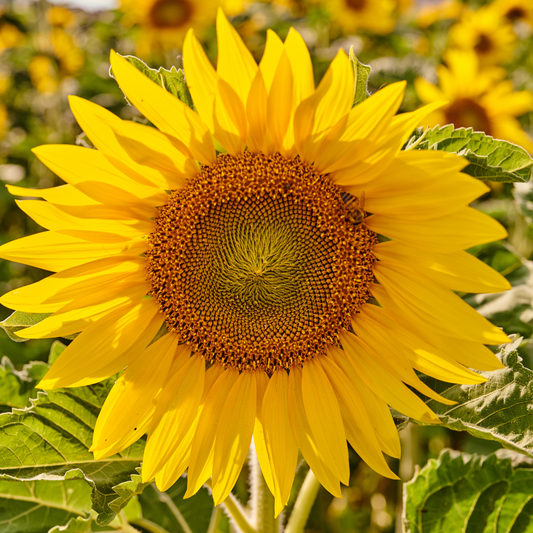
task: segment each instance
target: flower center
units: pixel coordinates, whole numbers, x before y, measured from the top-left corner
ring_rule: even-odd
[[[190,19],[193,11],[191,5],[188,0],[157,0],[150,9],[149,14],[149,19],[154,27],[167,29],[172,28],[178,28],[186,24]]]
[[[168,328],[208,360],[241,370],[258,368],[269,372],[295,364],[324,353],[327,346],[336,342],[336,334],[350,326],[350,318],[370,297],[374,259],[372,248],[377,242],[376,235],[364,226],[360,213],[348,208],[338,188],[329,179],[298,159],[288,159],[278,154],[271,156],[246,152],[240,156],[220,155],[214,165],[203,167],[184,189],[174,191],[167,204],[160,209],[146,255],[151,294],[158,302],[166,318]]]
[[[508,10],[506,14],[505,15],[508,20],[512,22],[523,19],[527,18],[527,13],[525,9],[519,6],[515,6]]]
[[[493,134],[492,122],[488,116],[485,108],[476,102],[468,98],[462,98],[455,101],[445,110],[445,114],[447,123],[452,123],[457,128],[466,127],[464,128],[472,127],[476,131],[482,131],[489,135]]]
[[[362,11],[366,8],[367,4],[367,0],[345,0],[347,7],[352,10],[357,11]]]
[[[491,38],[485,34],[479,34],[477,41],[474,47],[475,51],[480,54],[485,54],[491,51],[493,47],[493,43]]]

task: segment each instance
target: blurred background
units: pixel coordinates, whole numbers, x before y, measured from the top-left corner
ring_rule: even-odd
[[[470,127],[533,150],[533,0],[456,1],[388,0],[277,0],[267,1],[219,0],[72,0],[67,3],[43,0],[0,0],[0,244],[42,230],[19,210],[3,184],[45,189],[61,182],[31,154],[32,147],[53,143],[85,143],[84,136],[69,110],[67,96],[73,93],[102,105],[123,118],[145,122],[135,109],[129,106],[109,72],[109,49],[139,57],[152,68],[182,66],[180,51],[185,31],[192,26],[215,63],[217,50],[214,22],[217,8],[221,5],[258,61],[261,57],[268,28],[285,38],[291,26],[301,33],[311,52],[317,83],[340,47],[348,52],[351,46],[360,61],[373,67],[368,83],[371,93],[390,82],[407,79],[407,90],[401,113],[438,99],[448,103],[428,118],[427,127],[452,123],[457,127]],[[507,276],[514,286],[503,306],[498,296],[461,295],[506,332],[525,336],[520,352],[528,367],[533,368],[533,312],[532,241],[533,193],[529,184],[490,183],[491,191],[475,206],[497,218],[509,231],[508,241],[481,246],[470,251]],[[397,517],[402,485],[380,477],[351,454],[352,478],[343,500],[335,499],[322,489],[306,530],[331,533],[356,531],[372,533],[402,531]],[[403,480],[411,479],[416,464],[422,465],[446,447],[487,454],[499,446],[438,427],[420,427],[412,424],[402,431],[403,461],[391,464]],[[7,355],[18,367],[31,360],[46,360],[51,340],[14,343],[0,329],[0,355]],[[0,263],[0,294],[42,278],[48,273],[19,264],[4,261]],[[237,488],[246,500],[246,474]],[[0,306],[0,321],[11,313]]]

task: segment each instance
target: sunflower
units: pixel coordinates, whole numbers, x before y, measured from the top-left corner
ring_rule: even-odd
[[[35,155],[68,184],[53,189],[31,190],[8,186],[12,194],[45,199],[18,201],[20,208],[48,230],[1,246],[0,257],[56,272],[41,281],[3,295],[0,303],[12,309],[53,314],[18,335],[28,339],[79,334],[52,366],[40,385],[44,389],[89,385],[124,370],[108,396],[97,421],[92,449],[98,459],[117,453],[148,432],[141,477],[165,491],[187,470],[189,497],[210,478],[216,505],[226,498],[237,480],[253,437],[262,471],[280,512],[290,495],[299,449],[322,485],[340,498],[340,483],[349,484],[348,442],[371,467],[384,476],[395,478],[383,454],[400,457],[400,442],[388,406],[425,423],[438,423],[438,418],[409,387],[449,404],[419,379],[414,369],[452,383],[479,383],[486,379],[466,367],[491,370],[502,366],[485,344],[507,343],[509,338],[451,291],[498,292],[510,288],[506,280],[463,249],[507,236],[500,224],[467,205],[488,189],[484,184],[460,172],[466,162],[455,155],[436,151],[400,151],[413,129],[436,105],[396,116],[406,83],[392,83],[353,109],[354,73],[346,54],[340,50],[316,89],[310,55],[300,35],[292,29],[284,43],[270,30],[259,67],[221,11],[217,23],[219,57],[216,72],[191,29],[184,42],[184,66],[197,114],[142,74],[123,58],[111,53],[113,73],[129,99],[157,128],[122,120],[92,102],[71,96],[71,110],[96,149],[49,144],[35,149]]]
[[[466,8],[465,4],[457,0],[444,0],[439,3],[434,3],[423,5],[417,10],[415,20],[417,25],[421,28],[426,28],[439,21],[446,20],[454,20],[458,19]]]
[[[189,28],[193,28],[200,36],[215,20],[217,7],[222,6],[228,14],[237,14],[242,8],[243,0],[121,0],[120,9],[125,13],[123,20],[126,25],[138,25],[141,29],[141,33],[137,41],[137,50],[140,55],[148,55],[155,52],[163,52],[169,49],[182,46],[185,35]]]
[[[367,30],[379,34],[386,34],[392,32],[395,26],[395,18],[394,13],[397,3],[393,0],[330,0],[325,5],[332,15],[332,20],[347,32],[352,32],[358,30]]]
[[[470,51],[449,50],[443,55],[448,66],[441,65],[437,69],[440,84],[440,88],[421,78],[415,79],[415,88],[421,101],[426,104],[437,101],[448,100],[448,104],[427,116],[423,123],[429,126],[453,124],[457,127],[471,127],[476,131],[482,131],[491,136],[518,144],[533,153],[533,140],[522,129],[516,117],[533,110],[533,93],[526,91],[514,92],[512,81],[502,81],[506,74],[505,70],[497,67],[488,67],[481,69],[477,55]]]
[[[485,65],[506,63],[511,59],[515,46],[516,37],[511,24],[489,5],[474,11],[465,11],[459,22],[450,28],[449,37],[449,43],[452,48],[474,51],[478,56],[481,63]]]
[[[511,23],[522,21],[526,22],[531,26],[533,26],[533,3],[529,0],[497,0],[491,4],[491,9],[492,9]]]

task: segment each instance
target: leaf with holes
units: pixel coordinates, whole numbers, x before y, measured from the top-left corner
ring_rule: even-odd
[[[533,530],[533,470],[530,464],[524,463],[514,467],[511,458],[502,457],[497,453],[487,457],[465,454],[458,452],[444,451],[438,460],[432,459],[404,487],[404,524],[406,533],[454,533],[461,532],[478,533],[501,532],[529,532]]]
[[[142,458],[144,442],[140,441],[118,455],[103,460],[95,460],[89,450],[92,440],[94,426],[101,407],[114,381],[111,379],[86,387],[40,392],[30,408],[18,409],[0,415],[0,479],[20,481],[81,479],[91,485],[93,508],[98,514],[97,523],[102,524],[109,523],[120,509],[128,502],[128,498],[114,490],[115,486],[131,481]],[[121,505],[112,505],[118,499]]]
[[[22,370],[16,370],[9,358],[5,357],[1,360],[0,369],[0,412],[6,412],[16,407],[20,408],[30,406],[29,399],[37,397],[37,391],[36,386],[48,371],[49,365],[43,362],[35,361],[23,366]]]
[[[466,158],[471,163],[462,171],[478,179],[505,182],[527,182],[531,177],[533,169],[533,160],[526,150],[519,146],[506,141],[496,139],[482,132],[474,132],[472,128],[464,128],[454,129],[454,125],[448,125],[443,127],[437,126],[427,131],[421,138],[420,131],[414,133],[406,145],[406,149],[416,149],[439,150],[455,153]]]

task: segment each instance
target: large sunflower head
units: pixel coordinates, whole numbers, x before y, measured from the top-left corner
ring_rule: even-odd
[[[490,218],[467,206],[488,188],[460,171],[466,163],[454,154],[400,150],[414,128],[438,104],[396,116],[406,84],[392,83],[353,109],[354,74],[346,54],[341,50],[316,88],[310,56],[301,36],[292,29],[284,43],[271,31],[259,66],[222,13],[218,13],[218,66],[215,71],[191,30],[184,42],[184,66],[197,114],[138,71],[124,59],[112,53],[113,73],[129,99],[157,128],[124,121],[91,102],[71,97],[72,112],[96,148],[48,145],[35,149],[36,156],[68,183],[55,189],[26,190],[10,186],[11,193],[45,199],[19,201],[20,207],[48,230],[0,247],[0,256],[56,272],[46,279],[2,296],[2,304],[17,310],[53,313],[20,335],[29,339],[79,334],[54,364],[40,386],[47,388],[87,385],[124,370],[108,397],[97,422],[92,450],[98,458],[118,452],[148,432],[141,476],[165,490],[187,470],[189,497],[211,477],[215,503],[227,498],[241,470],[253,436],[262,471],[280,512],[290,495],[299,449],[321,482],[333,495],[340,496],[340,483],[349,483],[348,441],[368,464],[384,476],[394,477],[383,454],[400,457],[399,439],[388,406],[428,424],[439,420],[411,388],[446,403],[417,377],[415,369],[451,383],[478,383],[485,379],[468,368],[495,369],[501,364],[485,345],[506,342],[507,336],[474,311],[452,291],[497,292],[509,288],[506,280],[463,249],[505,237],[505,230]]]
[[[475,52],[481,64],[486,65],[500,64],[510,61],[514,52],[516,37],[511,24],[496,10],[491,6],[487,6],[474,11],[465,11],[459,22],[450,29],[449,36],[449,43],[452,48]]]
[[[507,20],[512,23],[521,22],[525,22],[532,26],[533,26],[533,4],[528,0],[497,0],[491,4],[491,7]]]
[[[471,127],[476,131],[482,131],[489,135],[518,144],[533,152],[533,141],[524,131],[516,117],[533,110],[533,94],[529,91],[514,91],[512,82],[503,80],[506,74],[504,69],[497,67],[489,67],[481,68],[477,55],[471,51],[449,50],[444,55],[447,66],[442,65],[437,68],[440,88],[421,78],[415,79],[415,87],[421,101],[426,104],[438,101],[448,100],[447,104],[424,118],[424,124],[430,126],[449,124],[454,124],[456,128]]]

